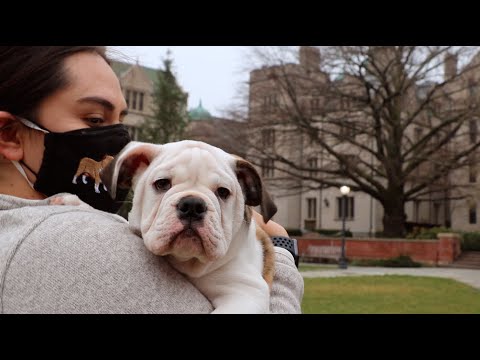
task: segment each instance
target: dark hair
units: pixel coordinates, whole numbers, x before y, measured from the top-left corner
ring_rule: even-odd
[[[80,52],[90,52],[95,53],[103,57],[107,63],[106,48],[102,46],[0,46],[0,111],[6,111],[18,116],[29,118],[35,121],[37,108],[45,98],[68,85],[68,79],[63,65],[66,58]]]

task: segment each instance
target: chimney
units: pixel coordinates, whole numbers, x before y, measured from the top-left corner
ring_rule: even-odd
[[[447,53],[445,57],[444,66],[444,79],[446,80],[456,75],[457,73],[457,66],[458,58],[456,54],[453,54]]]
[[[300,64],[301,66],[310,71],[320,71],[320,49],[310,46],[300,46],[299,54]]]

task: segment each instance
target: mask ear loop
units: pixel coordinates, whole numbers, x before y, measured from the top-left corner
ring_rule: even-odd
[[[32,129],[40,131],[44,133],[48,133],[50,132],[40,127],[36,124],[32,122],[31,121],[17,116],[16,118],[23,124],[28,127]]]
[[[12,163],[25,179],[28,183],[33,190],[34,188],[34,187],[33,183],[29,180],[25,171],[18,161],[11,160]],[[33,171],[32,172],[35,174]]]
[[[24,125],[27,127],[40,131],[44,133],[48,133],[50,132],[46,130],[39,127],[39,126],[32,122],[26,119],[17,116],[16,118]],[[12,163],[25,179],[33,190],[35,188],[34,187],[33,183],[29,180],[27,175],[25,171],[18,161],[12,160],[11,161]],[[33,174],[37,176],[37,174],[33,171],[22,161],[22,162]],[[5,126],[7,127],[0,128],[0,131],[5,129],[9,127],[10,125]]]

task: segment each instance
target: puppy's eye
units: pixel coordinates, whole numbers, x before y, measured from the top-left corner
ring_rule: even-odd
[[[228,189],[221,187],[217,189],[217,193],[219,197],[223,199],[227,199],[230,194],[230,191]]]
[[[154,182],[154,186],[157,190],[162,191],[166,191],[168,190],[172,187],[171,180],[167,179],[160,179]]]

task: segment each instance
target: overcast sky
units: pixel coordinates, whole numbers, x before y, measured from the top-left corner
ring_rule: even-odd
[[[163,67],[162,60],[166,55],[169,48],[174,62],[174,71],[180,84],[185,91],[189,93],[188,108],[196,107],[201,99],[203,106],[215,116],[221,116],[224,109],[234,102],[239,87],[242,82],[248,81],[249,75],[247,69],[249,48],[240,46],[112,46],[108,47],[129,57],[133,62],[138,59],[141,65],[156,68]]]

